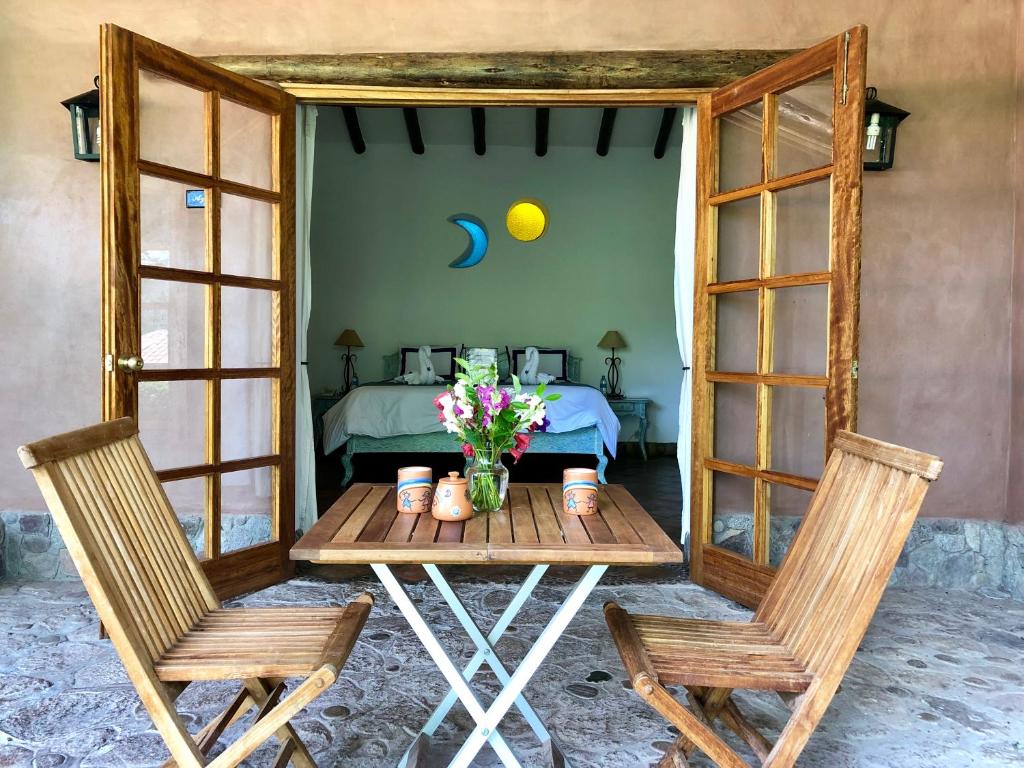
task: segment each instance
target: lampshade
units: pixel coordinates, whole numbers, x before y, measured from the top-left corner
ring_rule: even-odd
[[[339,336],[335,342],[335,346],[358,347],[364,347],[364,344],[356,331],[352,329],[345,329]]]
[[[614,330],[608,330],[597,344],[598,348],[609,349],[621,349],[627,346],[626,342],[618,331]]]

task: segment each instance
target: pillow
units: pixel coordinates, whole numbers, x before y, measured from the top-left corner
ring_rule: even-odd
[[[448,380],[454,380],[455,374],[457,350],[457,346],[437,346],[429,345],[431,349],[431,359],[436,375]],[[402,346],[399,351],[399,376],[419,371],[418,346]]]
[[[563,348],[542,348],[538,347],[539,359],[538,373],[545,373],[554,376],[556,380],[563,381],[568,380],[568,350]],[[525,365],[526,359],[526,348],[516,348],[511,350],[511,372],[518,375],[521,370]]]
[[[502,347],[498,348],[490,347],[469,347],[463,345],[460,352],[460,356],[469,362],[473,362],[473,354],[476,349],[481,351],[481,361],[488,354],[493,354],[496,361],[499,381],[508,381],[510,373],[510,357],[508,347]]]

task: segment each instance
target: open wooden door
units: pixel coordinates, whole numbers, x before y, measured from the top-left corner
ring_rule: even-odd
[[[698,109],[697,240],[694,329],[693,444],[691,526],[691,579],[747,605],[756,606],[768,585],[817,483],[837,429],[855,429],[858,325],[862,155],[865,83],[866,27],[857,27],[699,99]]]
[[[293,572],[288,552],[294,537],[294,383],[296,379],[294,308],[294,98],[284,92],[234,74],[113,25],[101,27],[101,143],[103,216],[102,330],[104,419],[133,417],[171,501],[219,596],[225,597],[275,583]]]

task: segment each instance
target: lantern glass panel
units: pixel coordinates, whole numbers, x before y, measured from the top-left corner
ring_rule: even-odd
[[[891,169],[893,162],[893,152],[895,141],[895,134],[899,119],[894,115],[880,114],[878,123],[879,134],[875,140],[873,148],[869,148],[869,139],[867,133],[872,117],[869,113],[865,122],[865,145],[863,155],[863,159],[866,169],[873,170]]]

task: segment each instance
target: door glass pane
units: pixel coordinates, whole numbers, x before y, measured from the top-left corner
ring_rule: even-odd
[[[204,544],[206,493],[207,478],[200,477],[168,482],[163,484],[164,489],[179,521],[194,552],[201,558],[205,557],[205,542]]]
[[[272,413],[273,379],[226,379],[221,382],[221,405],[222,420],[221,439],[221,456],[224,461],[270,455],[272,451]]]
[[[205,92],[189,87],[142,69],[139,73],[140,158],[147,160],[187,170],[201,172],[206,172],[205,131]]]
[[[185,185],[142,174],[140,178],[140,231],[142,264],[196,270],[205,270],[205,235],[206,229],[204,208],[186,207],[186,192],[191,188]]]
[[[827,179],[776,192],[776,238],[775,275],[829,271],[830,235],[830,181]]]
[[[205,448],[206,420],[206,382],[190,380],[176,381],[142,381],[138,383],[139,411],[138,419],[141,438],[156,470],[204,464],[206,460]]]
[[[776,148],[775,178],[823,166],[832,162],[833,131],[832,107],[833,103],[833,75],[830,69],[826,74],[777,95],[778,124]]]
[[[759,275],[760,226],[760,196],[742,199],[717,206],[718,228],[716,282],[725,282],[744,279],[756,279]]]
[[[208,288],[202,284],[148,279],[142,279],[141,284],[141,354],[146,367],[150,369],[173,368],[205,368],[205,323],[206,301]]]
[[[755,430],[756,424],[756,386],[751,384],[715,383],[713,387],[714,391],[714,437],[713,452],[715,458],[751,466],[755,466],[756,446]]]
[[[229,552],[273,540],[271,521],[275,469],[270,467],[222,474],[221,483],[221,552]]]
[[[712,543],[752,559],[753,528],[754,479],[718,472],[712,472],[712,512]]]
[[[221,176],[226,179],[270,190],[272,184],[272,148],[271,144],[272,128],[272,116],[222,98],[220,102],[221,136]]]
[[[758,313],[758,292],[754,290],[717,294],[713,302],[716,308],[715,349],[715,370],[734,372],[755,372],[757,359]]]
[[[825,375],[827,371],[828,301],[828,285],[819,284],[778,289],[774,289],[775,303],[773,360],[773,372],[789,374]]]
[[[817,479],[822,475],[824,464],[825,414],[824,389],[816,387],[794,387],[772,386],[771,470]]]
[[[273,333],[272,319],[274,291],[223,286],[221,295],[222,311],[222,367],[270,367],[272,358],[271,352]]]
[[[722,192],[762,182],[762,142],[763,102],[759,100],[752,104],[718,118],[719,132],[719,176],[718,191]]]
[[[809,504],[812,495],[810,491],[783,485],[768,483],[770,519],[769,564],[776,568],[780,565],[794,538]]]
[[[273,205],[266,202],[224,193],[221,198],[221,220],[222,242],[221,248],[222,272],[228,274],[271,278],[273,274]]]

